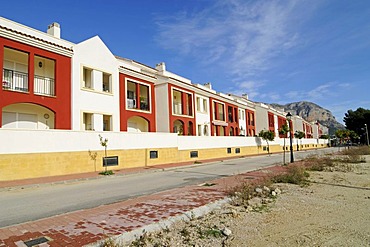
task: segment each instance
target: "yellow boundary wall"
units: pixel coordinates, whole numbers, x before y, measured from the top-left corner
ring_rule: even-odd
[[[93,151],[63,152],[36,153],[20,154],[0,154],[0,181],[7,181],[43,177],[81,173],[102,171],[105,169],[102,165],[102,159],[104,155],[104,150],[97,150]],[[110,167],[108,169],[117,170],[139,167],[152,166],[163,164],[188,162],[192,163],[215,159],[222,159],[252,155],[267,154],[267,146],[256,146],[224,148],[195,149],[181,150],[177,148],[154,148],[122,150],[108,150],[108,156],[119,156],[119,165]],[[300,150],[304,150],[327,147],[325,144],[306,144],[300,146]],[[270,145],[271,153],[283,152],[283,147],[279,145]],[[286,150],[289,150],[289,146],[286,146]],[[153,157],[157,153],[157,158]],[[296,150],[296,145],[293,149]]]

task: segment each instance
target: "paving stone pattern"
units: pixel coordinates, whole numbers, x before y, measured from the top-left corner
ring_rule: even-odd
[[[27,247],[27,245],[23,242],[42,237],[50,239],[47,243],[43,243],[39,245],[40,247],[47,246],[81,246],[99,241],[110,236],[114,236],[137,229],[150,224],[155,223],[216,201],[225,198],[229,189],[238,184],[246,180],[256,182],[260,181],[271,174],[282,171],[283,167],[277,166],[268,168],[243,174],[210,181],[209,184],[216,184],[213,186],[188,186],[127,200],[125,201],[108,205],[103,205],[95,208],[82,210],[39,220],[3,228],[0,228],[0,247],[10,246]]]

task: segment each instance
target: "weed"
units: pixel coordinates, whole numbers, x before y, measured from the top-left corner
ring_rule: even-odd
[[[287,172],[282,174],[277,175],[272,178],[272,181],[276,183],[288,183],[295,184],[303,186],[308,185],[307,177],[308,178],[309,177],[309,173],[307,172],[305,167],[302,165],[288,165],[287,168]]]
[[[206,183],[201,186],[210,187],[216,185],[215,183]]]
[[[112,238],[107,238],[109,239],[106,239],[98,245],[100,246],[98,247],[120,247],[121,245],[116,243]]]
[[[354,147],[341,151],[341,154],[346,155],[370,155],[370,148],[367,146],[363,146],[359,147]]]
[[[257,212],[260,213],[265,212],[269,212],[269,209],[267,204],[260,204],[260,205],[253,207],[253,212]]]
[[[103,171],[98,174],[102,175],[114,175],[114,172],[111,170],[105,170],[107,171]]]

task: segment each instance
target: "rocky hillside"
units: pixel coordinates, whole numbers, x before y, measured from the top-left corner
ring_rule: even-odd
[[[321,124],[325,126],[329,127],[330,134],[334,134],[336,129],[342,129],[345,127],[338,122],[329,110],[325,109],[314,103],[305,101],[290,103],[284,105],[276,104],[268,104],[273,107],[277,109],[281,109],[286,112],[291,112],[293,115],[297,115],[310,122],[317,120]]]

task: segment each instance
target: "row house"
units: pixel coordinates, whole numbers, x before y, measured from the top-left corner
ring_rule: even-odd
[[[60,39],[60,26],[55,22],[48,27],[47,34],[0,17],[0,68],[1,66],[0,75],[2,79],[2,85],[0,89],[0,107],[1,111],[0,118],[1,127],[6,128],[51,129],[71,129],[71,58],[73,54],[73,44]]]
[[[247,95],[245,93],[241,96],[236,95],[232,94],[228,94],[228,96],[231,96],[239,105],[238,113],[239,117],[240,136],[255,136],[256,134],[256,130],[255,111],[255,103],[249,100]]]
[[[61,39],[61,30],[58,23],[54,23],[49,26],[46,33],[38,31],[0,17],[0,60],[2,84],[0,91],[1,128],[50,129],[67,129],[79,131],[168,132],[181,135],[214,136],[256,136],[262,130],[271,130],[278,137],[280,128],[287,123],[285,113],[274,109],[264,104],[250,101],[246,95],[240,96],[216,92],[210,83],[194,84],[188,79],[166,70],[166,63],[160,63],[154,68],[129,59],[115,56],[98,36],[93,37],[76,44]],[[323,135],[322,128],[314,128],[306,121],[296,118],[291,124],[298,130],[304,131],[307,138]]]
[[[170,72],[166,70],[165,63],[161,63],[156,66],[157,72],[157,82],[155,85],[156,104],[157,110],[156,114],[157,128],[157,132],[166,132],[177,133],[180,135],[195,135],[196,131],[196,117],[194,107],[194,91],[190,80]]]
[[[119,85],[118,64],[117,60],[99,37],[95,37],[88,39],[73,46],[74,51],[72,72],[72,130],[78,130],[113,131],[120,131]]]
[[[120,131],[137,132],[156,132],[156,102],[154,85],[156,81],[156,70],[148,66],[139,63],[135,61],[117,57],[119,64],[120,108]]]

